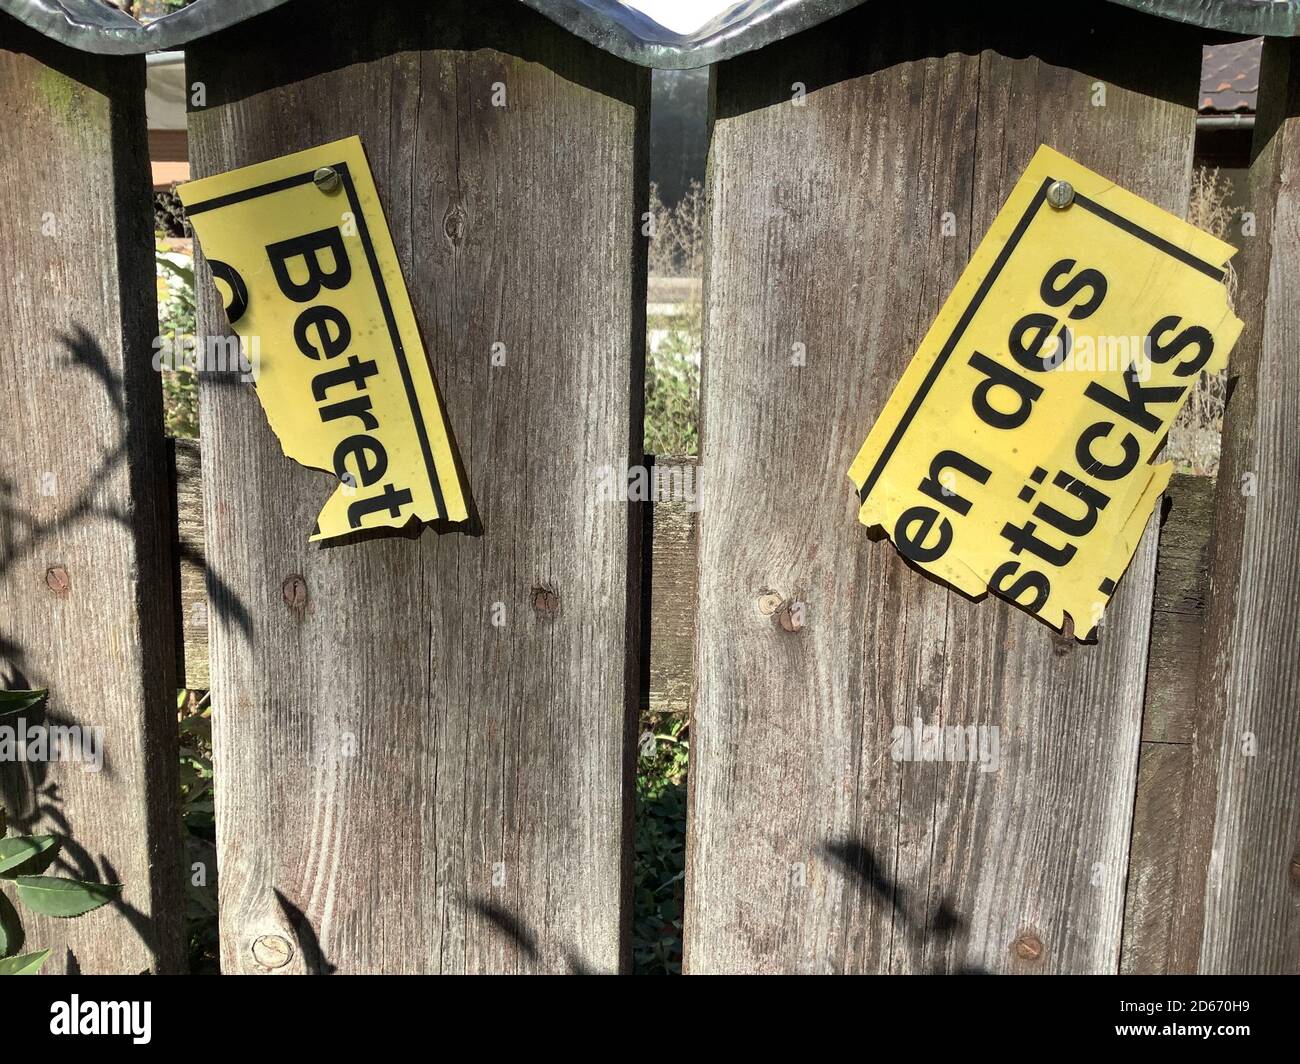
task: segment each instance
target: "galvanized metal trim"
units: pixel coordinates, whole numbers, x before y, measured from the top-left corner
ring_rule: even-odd
[[[1300,37],[1300,0],[1110,0],[1125,6],[1173,20],[1211,29],[1248,36]]]
[[[519,0],[594,45],[637,65],[668,69],[681,69],[708,65],[763,46],[816,25],[866,0],[743,0],[692,34],[677,34],[613,0]],[[201,0],[144,26],[101,0],[0,0],[0,9],[50,38],[76,49],[103,54],[134,54],[177,48],[288,2],[284,0]],[[1158,16],[1230,33],[1287,37],[1300,36],[1300,0],[1110,0]],[[976,7],[970,17],[979,18]]]
[[[0,0],[0,9],[41,33],[74,49],[101,54],[138,54],[180,47],[279,6],[289,0],[201,0],[143,26],[129,15],[98,0]]]
[[[1245,114],[1237,113],[1224,115],[1198,115],[1196,121],[1196,129],[1201,130],[1211,131],[1230,130],[1253,130],[1257,117],[1253,114]]]
[[[706,66],[761,47],[811,27],[860,5],[867,0],[748,0],[729,9],[690,35],[674,33],[636,11],[621,6],[614,0],[520,0],[593,45],[638,65],[661,69],[685,69]]]

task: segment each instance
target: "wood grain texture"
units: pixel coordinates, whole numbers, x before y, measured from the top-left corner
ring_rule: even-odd
[[[1191,759],[1190,743],[1142,742],[1136,787],[1126,895],[1120,970],[1122,974],[1166,974],[1170,967],[1171,941],[1178,903],[1179,869],[1181,861],[1182,827]]]
[[[367,152],[479,516],[478,532],[391,536],[320,550],[305,541],[332,482],[285,459],[250,389],[206,378],[200,388],[210,586],[223,970],[261,971],[250,947],[261,935],[286,938],[294,951],[280,972],[614,971],[628,962],[631,778],[639,657],[640,512],[598,498],[600,470],[641,461],[646,251],[637,230],[645,206],[648,74],[597,51],[516,3],[389,4],[367,9],[338,1],[286,7],[190,49],[190,77],[207,83],[209,107],[190,115],[194,171],[203,176],[359,133]],[[205,274],[201,318],[211,330],[224,320]],[[298,576],[306,602],[288,606],[282,585]],[[490,365],[492,343],[505,343],[506,365]],[[492,106],[496,84],[505,85],[507,107]]]
[[[1209,582],[1207,568],[1214,513],[1214,478],[1174,474],[1164,494],[1160,521],[1140,752],[1127,878],[1120,971],[1125,974],[1164,974],[1169,970],[1181,888],[1180,869],[1187,811],[1187,788],[1192,758],[1191,743],[1197,697],[1195,687],[1202,645],[1202,630]]]
[[[1142,734],[1143,741],[1187,743],[1191,741],[1196,702],[1196,678],[1200,660],[1205,606],[1209,588],[1208,561],[1214,518],[1215,478],[1175,474],[1166,489],[1160,528]]]
[[[75,763],[7,765],[0,775],[12,832],[55,832],[66,839],[52,873],[125,884],[121,902],[72,921],[23,916],[29,949],[52,948],[46,971],[116,972],[177,971],[185,963],[179,829],[170,535],[160,379],[151,366],[151,342],[157,331],[144,104],[144,60],[85,55],[60,48],[0,13],[0,463],[0,683],[9,688],[49,688],[48,723],[102,729],[103,769],[92,773]]]
[[[175,608],[179,641],[177,672],[183,686],[188,689],[207,690],[210,686],[208,646],[208,606],[203,513],[201,450],[198,440],[169,440],[172,455],[176,524],[175,555],[177,560],[175,578],[178,595]]]
[[[1264,53],[1249,197],[1257,234],[1244,240],[1237,310],[1246,325],[1228,366],[1235,383],[1225,415],[1204,653],[1201,660],[1178,919],[1174,940],[1173,970],[1211,972],[1300,972],[1300,709],[1300,524],[1296,517],[1300,504],[1300,319],[1300,43],[1269,40]]]
[[[1058,13],[1026,5],[1000,5],[975,20],[868,5],[797,37],[716,67],[706,270],[699,609],[694,700],[685,959],[688,971],[1095,972],[1117,971],[1152,595],[1155,538],[1149,530],[1110,607],[1098,645],[1081,646],[995,598],[975,604],[907,567],[889,542],[869,542],[845,471],[969,256],[1039,143],[1049,144],[1170,210],[1182,211],[1188,191],[1200,42],[1193,31],[1091,1],[1070,8],[1071,33],[1063,34]],[[892,763],[890,731],[915,720],[1000,728],[1000,769],[983,773],[975,763]],[[766,616],[756,607],[767,593],[803,607]],[[791,365],[792,343],[806,344],[806,366]],[[957,237],[942,237],[943,212],[953,212]],[[1160,34],[1160,63],[1151,62],[1147,41]],[[800,105],[791,102],[794,82],[808,90]]]
[[[697,610],[697,515],[693,499],[698,500],[699,467],[695,456],[656,457],[656,466],[668,476],[680,477],[679,483],[687,488],[686,497],[657,500],[652,508],[653,526],[651,545],[651,581],[649,623],[649,674],[648,705],[652,711],[688,714],[693,667],[695,621]]]
[[[696,521],[691,502],[674,498],[654,503],[650,541],[653,579],[649,596],[649,670],[648,705],[657,712],[688,713],[693,661],[693,640],[696,609]],[[205,690],[209,687],[207,602],[200,447],[197,440],[172,440],[177,523],[179,603],[177,609],[183,652],[178,655],[177,670],[187,688]],[[695,456],[679,456],[658,461],[685,475],[697,476]]]

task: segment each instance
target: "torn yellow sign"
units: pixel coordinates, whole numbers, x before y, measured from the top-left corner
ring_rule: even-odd
[[[1201,374],[1222,369],[1242,327],[1228,304],[1223,272],[1233,248],[1046,147],[1041,147],[1003,207],[899,382],[848,473],[858,490],[862,523],[885,528],[903,556],[972,597],[991,589],[1061,630],[1067,617],[1081,638],[1097,626],[1173,467],[1150,460]]]
[[[369,528],[406,525],[411,519],[464,521],[466,505],[445,416],[411,307],[399,263],[360,140],[354,137],[184,185],[178,191],[214,276],[228,287],[227,314],[241,340],[255,342],[257,395],[287,457],[334,474],[342,484],[321,510],[311,541],[322,541]]]

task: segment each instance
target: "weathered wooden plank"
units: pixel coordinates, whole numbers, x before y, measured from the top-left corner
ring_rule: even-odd
[[[121,903],[69,922],[24,915],[28,949],[52,947],[48,971],[118,972],[175,971],[184,966],[183,907],[177,804],[175,684],[168,498],[160,381],[151,368],[150,342],[156,332],[142,60],[87,55],[62,49],[0,13],[0,385],[0,678],[5,687],[47,687],[50,691],[48,722],[102,730],[104,767],[97,773],[71,762],[5,768],[3,793],[12,831],[51,831],[67,837],[54,873],[125,884]]]
[[[1208,558],[1214,515],[1214,478],[1175,474],[1165,493],[1159,539],[1142,734],[1144,742],[1191,742],[1196,700],[1196,676],[1200,660],[1202,627],[1208,588]]]
[[[963,265],[1040,141],[1050,144],[1173,211],[1186,204],[1200,47],[1192,30],[1092,1],[1071,7],[1067,34],[1058,11],[1001,4],[956,27],[922,12],[866,5],[822,27],[716,68],[706,280],[700,560],[685,951],[689,971],[1117,971],[1156,551],[1149,533],[1111,605],[1098,646],[1079,646],[999,600],[971,603],[908,568],[888,543],[869,543],[844,472]],[[989,773],[973,763],[892,763],[891,728],[922,722],[999,728],[1001,767]],[[1158,64],[1146,49],[1154,32],[1162,39]],[[806,365],[792,365],[792,344],[804,344]],[[957,235],[942,236],[948,211]]]
[[[653,531],[650,541],[653,578],[650,599],[648,701],[652,709],[677,713],[688,712],[693,660],[693,640],[696,606],[695,510],[692,501],[674,498],[653,503]],[[178,577],[180,592],[178,611],[184,648],[177,666],[186,688],[206,690],[209,686],[207,609],[200,451],[197,440],[172,440],[179,552]],[[697,475],[695,456],[664,458],[674,470],[692,478]]]
[[[1179,876],[1187,784],[1191,762],[1191,746],[1186,742],[1142,742],[1137,779],[1126,895],[1120,972],[1124,974],[1166,974],[1171,953],[1171,936],[1178,904]]]
[[[649,655],[649,706],[652,710],[683,714],[688,712],[693,669],[694,633],[697,605],[696,523],[699,469],[695,456],[656,457],[656,467],[665,473],[666,484],[675,476],[686,491],[654,501],[652,513]]]
[[[600,470],[640,463],[646,251],[637,231],[645,205],[648,74],[603,54],[515,2],[386,5],[365,9],[340,1],[287,7],[190,49],[190,76],[207,84],[208,107],[190,115],[194,170],[206,175],[357,133],[363,138],[477,508],[477,530],[379,538],[320,551],[305,541],[332,481],[287,461],[248,388],[203,380],[201,406],[208,561],[215,581],[211,655],[217,771],[223,968],[252,973],[290,954],[279,971],[615,970],[627,960],[630,789],[639,662],[640,512],[599,497]],[[210,329],[222,314],[204,277],[202,317]],[[505,365],[492,366],[493,343],[504,343]]]
[[[1120,970],[1126,974],[1164,974],[1168,969],[1179,894],[1187,784],[1191,763],[1191,742],[1196,702],[1195,679],[1199,661],[1208,580],[1207,565],[1214,513],[1214,478],[1174,474],[1165,493],[1160,522],[1139,763],[1128,866]]]
[[[180,641],[177,669],[185,688],[205,690],[210,686],[208,652],[208,597],[206,585],[205,541],[203,516],[201,452],[198,440],[170,440],[173,462],[173,486],[175,499],[177,567],[175,577],[179,592],[176,610]]]
[[[1300,623],[1296,622],[1300,593],[1300,369],[1300,43],[1269,40],[1264,51],[1249,198],[1256,229],[1243,248],[1238,312],[1246,324],[1229,370],[1237,381],[1225,416],[1204,650],[1201,660],[1180,901],[1171,968],[1182,972],[1295,972],[1300,969],[1300,803]]]

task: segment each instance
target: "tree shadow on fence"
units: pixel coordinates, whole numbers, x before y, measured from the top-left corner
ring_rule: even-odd
[[[338,967],[330,962],[324,953],[317,933],[302,909],[288,900],[279,889],[271,888],[283,915],[292,929],[303,957],[304,964],[312,975],[334,975]]]
[[[479,916],[492,928],[511,943],[524,959],[534,964],[541,964],[542,954],[537,937],[518,917],[503,906],[489,898],[465,898],[462,903],[465,909]],[[564,958],[570,974],[577,975],[600,974],[585,961],[578,952],[566,943],[560,942],[557,947]]]
[[[891,879],[869,845],[861,839],[827,840],[821,850],[873,905],[883,903],[888,906],[914,946],[920,948],[932,943],[942,945],[967,930],[967,922],[956,910],[948,897],[941,897],[933,913],[927,913],[925,898],[914,899],[907,889]],[[952,973],[937,971],[933,974],[990,974],[977,966],[963,966]]]
[[[25,483],[0,473],[0,584],[11,598],[24,594],[25,567],[35,558],[61,545],[74,529],[85,540],[84,525],[100,522],[124,530],[134,541],[140,572],[107,573],[108,580],[132,583],[130,599],[138,603],[141,615],[131,615],[127,622],[143,625],[147,638],[164,638],[150,626],[173,606],[162,592],[173,575],[155,568],[171,560],[151,543],[155,530],[134,509],[163,503],[167,480],[152,481],[149,445],[139,439],[148,430],[140,413],[130,410],[124,377],[113,365],[99,342],[84,326],[77,324],[58,338],[63,354],[62,369],[75,370],[99,391],[118,427],[114,439],[100,449],[84,478],[79,475],[69,501],[43,516],[21,502]],[[25,834],[52,831],[60,835],[60,849],[52,868],[78,879],[97,882],[121,882],[108,854],[93,855],[79,840],[59,783],[52,778],[49,760],[0,765],[0,796],[13,829]],[[0,687],[12,689],[50,688],[49,698],[41,713],[42,723],[51,727],[91,726],[68,715],[68,694],[60,689],[51,633],[42,633],[45,643],[38,653],[24,644],[40,630],[30,620],[22,633],[0,629]],[[220,615],[251,638],[251,621],[242,600],[208,569],[209,593]],[[170,711],[176,683],[146,672],[144,692],[133,692],[150,700],[148,718]],[[111,904],[152,949],[157,945],[156,919],[120,898]],[[72,587],[61,565],[51,563],[44,580],[51,595],[68,594]],[[91,677],[108,693],[120,676]],[[113,775],[112,757],[102,748],[102,773]],[[179,794],[158,794],[158,801],[173,803],[179,815]],[[60,487],[55,480],[41,490],[52,500]],[[174,652],[158,663],[170,677]],[[175,759],[177,752],[164,746],[157,754]],[[141,834],[154,830],[150,822],[137,825]],[[107,500],[115,493],[123,500],[120,505]],[[63,662],[62,669],[77,668],[77,662]],[[154,698],[169,700],[167,706],[152,704]],[[124,471],[129,483],[125,488],[119,483]],[[148,729],[151,725],[140,719],[135,726]],[[174,779],[174,774],[162,772],[161,779]],[[24,457],[10,452],[10,461]]]

